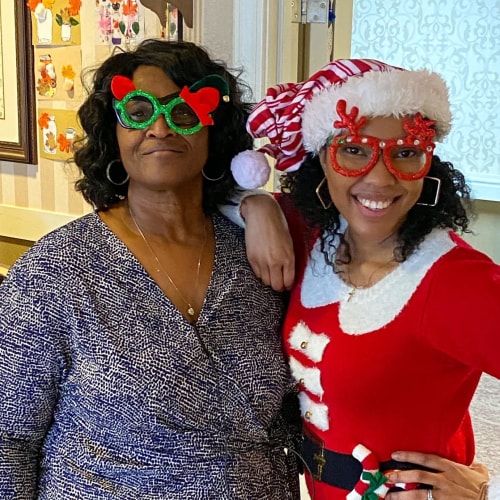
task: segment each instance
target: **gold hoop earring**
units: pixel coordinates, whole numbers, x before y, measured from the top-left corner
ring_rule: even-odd
[[[213,182],[215,182],[220,180],[224,177],[225,173],[223,172],[219,177],[215,178],[211,178],[207,176],[203,168],[201,172],[202,172],[202,176],[207,180]]]
[[[123,180],[118,182],[112,179],[111,174],[111,169],[115,163],[120,163],[122,166],[123,171],[124,169],[120,159],[115,159],[110,161],[107,165],[106,170],[106,177],[108,181],[112,184],[116,186],[121,186],[127,183],[129,179],[129,174],[125,171],[126,175],[124,179]]]
[[[439,200],[441,187],[441,179],[440,179],[436,177],[425,176],[424,179],[424,183],[425,185],[425,181],[430,181],[435,182],[434,192],[433,199],[431,202],[419,201],[417,201],[416,205],[434,207],[436,206]],[[422,190],[421,199],[423,193],[424,189]]]
[[[327,210],[332,206],[333,202],[330,197],[329,203],[325,203],[321,194],[321,188],[322,190],[324,184],[327,180],[326,175],[318,185],[315,191],[316,195],[320,202],[324,210]]]

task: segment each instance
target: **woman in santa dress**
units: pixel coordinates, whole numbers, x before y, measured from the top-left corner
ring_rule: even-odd
[[[500,481],[488,481],[474,465],[474,440],[468,407],[483,371],[500,378],[500,267],[457,236],[468,229],[469,190],[461,173],[433,153],[437,142],[444,140],[452,126],[447,86],[439,75],[425,70],[405,70],[372,60],[336,60],[302,83],[281,85],[271,88],[249,117],[248,128],[254,137],[267,137],[271,142],[260,149],[276,158],[276,168],[284,173],[281,200],[295,245],[297,277],[291,296],[282,338],[299,391],[304,433],[302,455],[309,492],[315,500],[396,498],[400,500],[500,498]],[[241,205],[241,213],[247,224],[248,253],[258,276],[276,289],[290,288],[292,256],[274,230],[281,222],[270,196],[246,196]],[[233,160],[233,174],[241,186],[252,189],[262,183],[262,165],[256,155],[247,152]],[[284,263],[275,257],[285,253]]]

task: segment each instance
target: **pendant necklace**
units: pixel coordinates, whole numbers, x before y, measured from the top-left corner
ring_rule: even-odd
[[[135,218],[129,205],[128,210],[131,219],[135,227],[142,238],[152,256],[153,256],[157,265],[156,272],[159,273],[163,273],[167,278],[170,283],[187,307],[187,313],[190,318],[194,319],[195,311],[191,303],[185,298],[168,273],[162,265],[152,247],[146,238]],[[198,290],[201,261],[204,250],[207,240],[206,218],[204,224],[204,239],[200,249],[200,252],[197,263],[197,269],[195,290]]]

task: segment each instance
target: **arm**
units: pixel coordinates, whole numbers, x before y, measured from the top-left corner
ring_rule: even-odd
[[[237,224],[245,226],[246,231],[245,236],[248,260],[257,277],[261,279],[264,284],[269,285],[277,291],[289,290],[293,284],[295,273],[295,261],[292,241],[286,220],[278,203],[272,195],[263,190],[254,190],[250,191],[243,191],[238,198],[233,200],[237,203],[236,207],[225,206],[221,208],[221,212]]]
[[[248,259],[255,273],[265,284],[270,286],[277,291],[290,290],[293,284],[295,273],[295,261],[292,241],[286,220],[277,202],[273,197],[265,196],[252,196],[244,199],[241,206],[241,212],[246,224],[246,243]]]
[[[472,369],[489,374],[500,379],[500,364],[497,356],[500,351],[500,330],[499,323],[500,301],[500,267],[483,254],[466,248],[458,248],[450,252],[449,258],[444,258],[436,264],[438,272],[434,274],[431,289],[422,317],[422,330],[425,340],[436,349],[447,354]]]
[[[429,472],[421,470],[395,471],[387,475],[389,482],[394,483],[422,483],[434,486],[432,492],[435,500],[454,500],[458,499],[465,500],[500,500],[500,482],[497,477],[488,487],[488,471],[482,464],[472,464],[470,467],[453,462],[435,455],[413,452],[396,452],[391,457],[396,460],[423,465],[438,472]],[[386,496],[386,500],[424,500],[428,499],[427,490],[412,490],[403,492],[391,493]],[[482,494],[487,496],[479,496]]]
[[[50,307],[55,298],[41,292],[45,276],[29,266],[21,264],[13,267],[9,276],[0,287],[0,491],[0,498],[22,500],[34,498],[37,487],[41,450],[46,432],[52,419],[57,396],[58,377],[60,357],[52,340]]]

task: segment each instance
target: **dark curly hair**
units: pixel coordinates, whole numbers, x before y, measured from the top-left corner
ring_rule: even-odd
[[[438,156],[434,156],[428,176],[441,179],[440,195],[436,206],[414,205],[410,210],[398,233],[398,244],[395,250],[395,260],[402,262],[412,254],[434,228],[448,228],[456,231],[469,232],[468,227],[473,214],[469,188],[462,173],[454,168],[451,163],[441,161]],[[336,235],[346,247],[342,262],[347,264],[350,260],[349,249],[340,228],[340,214],[334,203],[325,211],[314,191],[325,176],[318,156],[309,155],[297,171],[283,175],[281,181],[282,191],[291,197],[292,202],[300,211],[308,223],[308,233],[305,238],[311,238],[319,229],[321,236],[321,248],[326,262],[335,268],[334,256],[337,248],[334,243]],[[420,200],[427,202],[434,199],[435,185],[427,184],[424,180],[424,186]],[[325,182],[325,190],[321,193],[324,200],[329,200],[328,188]]]
[[[243,102],[244,96],[248,101],[251,95],[250,88],[239,79],[240,72],[234,76],[223,62],[212,59],[204,48],[190,42],[147,39],[141,43],[132,51],[118,53],[110,57],[96,69],[92,70],[91,88],[87,90],[88,96],[78,111],[78,119],[85,133],[83,139],[77,142],[73,160],[83,175],[76,183],[76,189],[81,192],[86,200],[98,209],[106,209],[127,195],[128,183],[117,187],[106,178],[106,168],[110,162],[119,158],[119,150],[115,131],[117,120],[112,104],[111,81],[116,74],[132,78],[134,72],[140,65],[152,65],[161,68],[178,87],[190,86],[207,75],[214,74],[222,76],[229,86],[230,102],[222,102],[212,114],[215,124],[209,127],[209,151],[204,170],[208,177],[216,179],[223,175],[219,181],[203,180],[203,207],[206,213],[213,212],[218,205],[227,203],[236,186],[230,171],[230,164],[233,157],[241,151],[252,148],[253,140],[244,127],[252,104]]]

